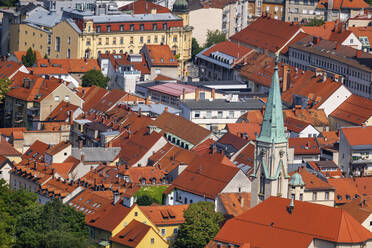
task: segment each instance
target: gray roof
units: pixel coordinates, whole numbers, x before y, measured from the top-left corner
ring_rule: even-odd
[[[132,110],[136,112],[138,112],[140,107],[142,112],[151,112],[156,114],[159,115],[163,113],[165,108],[168,107],[168,112],[173,114],[177,114],[181,112],[181,110],[176,108],[171,107],[163,104],[158,104],[154,103],[147,105],[142,103],[138,103],[140,104],[131,107]]]
[[[62,20],[62,15],[55,12],[48,12],[47,14],[43,11],[39,11],[41,12],[36,12],[24,19],[24,22],[27,23],[33,24],[39,26],[53,27],[54,26]]]
[[[93,19],[94,24],[95,23],[105,23],[126,22],[136,22],[141,21],[139,22],[154,21],[160,21],[181,20],[183,19],[170,13],[159,13],[157,14],[140,14],[132,15],[128,14],[116,15],[92,16],[83,17],[86,19]]]
[[[183,105],[192,110],[253,110],[262,109],[262,108],[265,104],[262,100],[258,99],[250,98],[252,99],[246,99],[246,101],[242,102],[230,102],[224,99],[216,99],[212,101],[206,100],[201,100],[197,101],[193,100],[186,100],[182,102]]]
[[[72,156],[80,160],[81,160],[81,155],[84,155],[84,161],[91,162],[110,162],[114,161],[114,160],[119,153],[121,149],[120,147],[111,147],[107,148],[101,147],[83,147],[82,149],[76,148],[72,148]]]
[[[81,33],[81,31],[74,21],[71,19],[67,19],[66,21],[77,33]]]

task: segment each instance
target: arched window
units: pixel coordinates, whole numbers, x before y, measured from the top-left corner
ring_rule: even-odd
[[[262,194],[266,193],[265,192],[265,177],[263,173],[262,173],[260,177],[260,189],[259,193]]]

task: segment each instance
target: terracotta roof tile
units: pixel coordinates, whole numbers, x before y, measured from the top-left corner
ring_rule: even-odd
[[[61,101],[48,116],[46,119],[46,120],[55,121],[68,121],[69,116],[68,115],[69,112],[68,111],[74,112],[75,110],[79,108],[79,107],[70,103],[65,101]]]
[[[320,148],[316,141],[315,137],[311,137],[313,138],[289,138],[288,140],[288,144],[289,148],[294,148],[294,154],[296,155],[311,154],[316,155],[320,155]]]
[[[261,130],[261,125],[260,125],[257,123],[252,123],[250,122],[246,123],[242,122],[244,123],[235,123],[227,124],[226,126],[226,130],[227,128],[228,132],[241,137],[245,137],[249,139],[247,140],[256,140],[256,136],[258,136]]]
[[[205,154],[210,152],[210,147],[216,142],[212,139],[209,138],[204,141],[196,146],[195,146],[190,150],[192,151],[199,154],[200,155]]]
[[[372,141],[372,126],[366,126],[364,127],[347,127],[341,128],[341,130],[350,146],[365,145],[371,145]]]
[[[330,178],[329,180],[328,178],[328,183],[334,187],[336,189],[335,194],[335,203],[338,204],[343,204],[347,202],[349,202],[357,196],[361,196],[358,190],[353,182],[348,178]]]
[[[370,206],[370,204],[372,204],[371,198],[369,197],[367,198],[359,199],[354,199],[350,202],[344,204],[339,207],[343,209],[346,211],[361,224],[372,214],[372,210]]]
[[[372,100],[362,97],[356,95],[352,95],[347,99],[329,115],[333,117],[353,124],[360,125],[365,122],[369,120],[370,117],[371,119],[372,113]]]
[[[61,142],[57,144],[50,147],[45,153],[46,153],[52,156],[55,155],[63,150],[68,147],[72,145],[71,144],[69,141],[64,141],[62,142]]]
[[[237,43],[229,41],[224,41],[216,44],[215,44],[203,52],[203,56],[204,55],[208,57],[214,52],[219,52],[236,58],[237,62],[238,61],[245,56],[253,51],[254,50],[245,46],[242,46]]]
[[[296,25],[273,19],[269,17],[260,17],[244,29],[230,37],[231,41],[240,42],[254,47],[258,47],[262,49],[267,49],[272,52],[277,52],[284,47],[289,40],[302,28]]]
[[[11,128],[0,128],[0,134],[3,136],[10,138],[12,134],[12,133],[17,132],[22,132],[22,133],[27,130],[25,127],[15,127]]]
[[[127,93],[123,91],[116,89],[113,90],[105,95],[99,100],[97,101],[96,99],[96,104],[93,105],[92,109],[93,109],[99,112],[104,113],[109,110],[123,98]]]
[[[294,119],[308,123],[313,126],[316,127],[327,127],[329,124],[328,119],[323,109],[311,109],[295,108],[293,109],[283,110],[283,114],[285,119],[289,118]]]
[[[305,184],[305,190],[334,190],[334,186],[333,188],[332,186],[315,175],[309,172],[306,168],[301,167],[296,171],[294,171],[288,174],[291,176],[296,173],[296,172],[300,174]]]
[[[154,66],[170,66],[177,67],[178,63],[176,58],[168,45],[149,45],[145,44],[146,50],[148,51],[149,59],[152,60],[148,62]]]
[[[326,22],[325,24],[318,26],[304,26],[301,28],[305,31],[304,32],[312,36],[316,36],[326,40],[331,40],[336,41],[340,43],[343,43],[352,33],[353,32],[349,30],[345,30],[344,25],[345,27],[345,23],[344,23],[337,21],[335,22]]]
[[[154,2],[143,0],[138,0],[134,2],[123,6],[119,8],[119,10],[124,11],[130,11],[134,13],[132,14],[151,14],[152,10],[155,9],[156,11],[156,13],[170,13],[171,11],[167,8],[157,4],[152,3]]]
[[[137,246],[143,239],[149,231],[151,228],[151,226],[147,225],[136,220],[132,220],[126,227],[114,236],[110,238],[111,242],[120,244],[125,246],[126,247],[137,247]]]
[[[142,61],[140,62],[131,62],[130,59],[129,55],[127,53],[123,54],[113,54],[109,53],[111,54],[101,54],[101,58],[108,59],[109,59],[115,70],[118,66],[125,65],[133,65],[133,67],[137,70],[141,72],[141,74],[149,74],[151,73],[146,60],[145,56],[142,54],[141,53],[142,59]]]
[[[371,7],[364,1],[362,0],[351,1],[353,0],[335,0],[334,2],[333,0],[333,5],[332,9],[334,10],[349,9],[362,9]],[[327,10],[328,6],[328,0],[322,0],[318,2],[317,8],[323,9],[326,8]]]
[[[42,72],[42,68],[49,68],[53,67],[55,68],[59,68],[66,72],[71,73],[82,73],[86,72],[90,70],[100,70],[100,68],[98,64],[97,59],[73,59],[69,58],[71,59],[37,59],[36,63],[39,67],[40,69],[36,68],[36,70],[41,70]],[[54,69],[49,69],[52,70]]]
[[[22,156],[22,159],[34,159],[41,162],[43,160],[44,154],[49,148],[49,145],[45,143],[38,140],[36,140],[30,147]]]
[[[11,144],[6,141],[2,139],[0,141],[0,155],[7,156],[21,156],[21,153],[14,148]]]
[[[171,133],[187,141],[194,145],[201,143],[205,139],[212,133],[208,130],[182,117],[178,116],[172,114],[167,112],[163,112],[151,125],[161,128],[163,132],[167,133]]]
[[[16,57],[18,62],[21,63],[22,61],[22,57],[26,55],[27,51],[14,51],[13,53],[15,57]],[[41,56],[39,52],[39,51],[36,50],[35,53],[36,51],[36,58],[39,59],[41,58]]]
[[[223,206],[226,211],[227,215],[235,217],[243,213],[249,209],[250,209],[250,198],[251,194],[243,192],[244,193],[222,193],[218,194],[218,196]]]
[[[10,78],[15,73],[19,70],[22,65],[22,64],[17,63],[12,61],[8,61],[4,60],[6,61],[0,61],[0,78]]]
[[[144,180],[146,184],[154,184],[154,179],[156,184],[162,184],[165,179],[165,175],[163,171],[157,167],[149,166],[145,166],[147,167],[131,167],[127,169],[123,168],[120,168],[119,173],[122,176],[128,176],[130,181],[130,182],[137,183],[143,183],[143,179]]]
[[[188,209],[189,205],[184,205],[162,206],[157,206],[151,205],[153,206],[140,206],[140,208],[143,212],[151,221],[153,223],[157,226],[168,225],[177,225],[181,224],[185,222],[184,215],[184,211]]]
[[[253,144],[249,144],[235,157],[234,162],[234,163],[243,164],[250,166],[252,169],[254,165],[255,151],[255,145]]]
[[[69,202],[68,205],[86,214],[92,214],[104,208],[105,208],[111,204],[113,200],[113,192],[111,191],[94,191],[90,189],[87,189],[83,191]]]

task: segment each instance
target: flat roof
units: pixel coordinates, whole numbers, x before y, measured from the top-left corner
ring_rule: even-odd
[[[183,94],[183,90],[185,90],[185,93],[190,93],[195,92],[195,91],[197,87],[191,85],[187,85],[174,83],[164,83],[166,84],[157,85],[149,87],[150,90],[161,92],[170,95],[175,96],[177,97],[182,95]]]
[[[240,102],[228,101],[225,99],[216,99],[212,101],[206,100],[198,100],[200,101],[192,100],[186,100],[182,102],[183,105],[192,110],[255,110],[262,109],[262,108],[265,104],[262,100],[253,98],[251,98]]]

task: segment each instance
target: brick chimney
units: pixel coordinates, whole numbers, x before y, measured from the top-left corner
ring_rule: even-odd
[[[211,91],[211,96],[214,101],[215,98],[215,90],[213,87]]]
[[[313,39],[313,44],[318,44],[320,41],[320,37],[316,36],[314,36]]]
[[[185,99],[186,92],[185,88],[183,88],[182,97],[183,102]]]
[[[168,108],[167,105],[164,109],[164,112],[168,112]]]
[[[197,88],[195,90],[195,100],[198,101],[199,101],[199,98],[200,90],[201,89]]]

